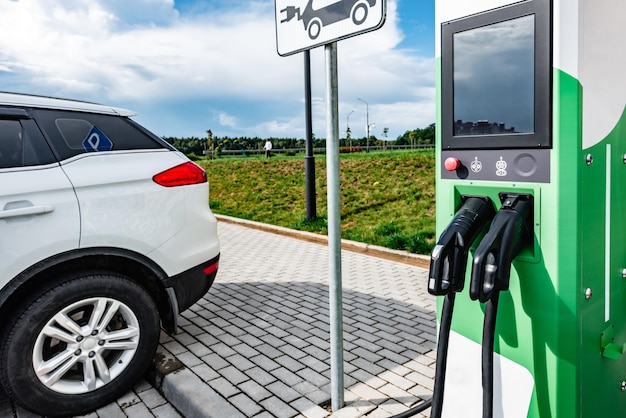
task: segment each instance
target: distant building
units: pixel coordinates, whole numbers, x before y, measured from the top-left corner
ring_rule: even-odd
[[[514,127],[506,128],[505,123],[500,123],[490,122],[487,120],[479,120],[475,122],[469,121],[464,121],[460,119],[455,121],[454,128],[454,134],[459,136],[482,135],[488,135],[508,133],[517,133]]]

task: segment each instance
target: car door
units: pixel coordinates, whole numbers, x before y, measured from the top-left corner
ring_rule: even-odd
[[[16,108],[0,108],[0,288],[4,287],[10,280],[30,266],[49,257],[78,247],[80,229],[80,218],[77,200],[71,183],[60,167],[34,120],[30,118],[25,110]]]

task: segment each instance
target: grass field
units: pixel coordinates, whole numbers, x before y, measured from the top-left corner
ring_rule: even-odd
[[[416,150],[414,151],[341,154],[340,163],[341,217],[342,238],[397,249],[403,249],[420,254],[428,254],[434,244],[435,227],[434,150]],[[238,158],[223,158],[201,163],[206,167],[210,185],[210,206],[215,213],[323,234],[327,234],[326,221],[326,160],[324,155],[316,155],[315,161],[317,220],[306,221],[304,156],[289,157],[278,155],[268,159],[258,157]]]

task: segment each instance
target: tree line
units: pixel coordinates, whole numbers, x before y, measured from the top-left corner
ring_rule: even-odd
[[[223,150],[261,150],[267,138],[256,137],[244,137],[214,136],[209,130],[206,138],[193,137],[163,137],[163,139],[185,154],[200,156],[208,153],[219,152]],[[390,140],[378,138],[372,134],[368,141],[366,137],[352,138],[348,129],[345,137],[340,139],[340,147],[361,147],[383,145],[435,145],[435,125],[434,123],[423,129],[418,128],[408,131],[401,135],[395,140]],[[284,138],[270,137],[273,147],[279,149],[300,149],[305,148],[305,140],[300,138]],[[326,144],[325,138],[317,138],[313,134],[313,148],[324,148]],[[386,127],[382,136],[386,136]]]

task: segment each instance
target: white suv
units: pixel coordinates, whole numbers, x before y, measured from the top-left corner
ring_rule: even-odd
[[[0,382],[11,398],[35,413],[48,416],[80,415],[110,402],[125,393],[145,371],[154,357],[161,327],[170,333],[175,333],[177,315],[206,294],[217,273],[220,252],[216,220],[209,208],[206,172],[171,146],[131,120],[132,111],[84,102],[0,92],[0,319]]]

